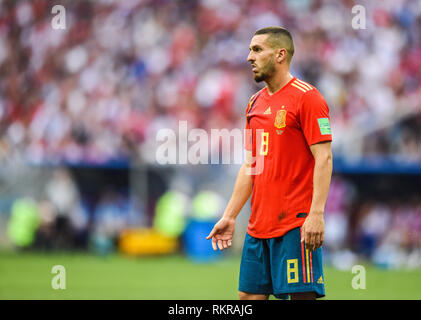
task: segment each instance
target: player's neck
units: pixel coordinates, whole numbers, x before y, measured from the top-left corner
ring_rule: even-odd
[[[275,75],[271,78],[266,81],[267,86],[267,90],[270,96],[274,94],[285,86],[293,77],[290,73],[288,69],[286,72],[281,72],[275,73]]]

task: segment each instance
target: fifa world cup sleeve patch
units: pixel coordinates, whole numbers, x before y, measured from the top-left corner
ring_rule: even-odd
[[[329,135],[331,134],[331,130],[329,120],[328,118],[319,118],[317,119],[321,134],[324,135]]]

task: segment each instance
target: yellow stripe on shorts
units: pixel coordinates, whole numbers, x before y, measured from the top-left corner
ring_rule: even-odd
[[[311,282],[310,281],[310,276],[309,261],[309,253],[307,248],[306,250],[306,261],[307,277],[307,283]]]

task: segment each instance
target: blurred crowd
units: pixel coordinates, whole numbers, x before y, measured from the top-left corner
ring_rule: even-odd
[[[254,0],[205,0],[55,1],[66,8],[66,29],[52,29],[51,0],[22,1],[6,0],[0,3],[0,98],[1,155],[3,159],[19,159],[32,162],[102,163],[120,159],[140,159],[155,163],[156,133],[161,128],[178,128],[178,120],[187,120],[190,128],[244,128],[244,109],[249,98],[258,88],[252,79],[250,67],[246,61],[250,39],[258,28],[271,25],[285,26],[291,31],[295,42],[296,52],[292,62],[292,74],[319,87],[330,107],[336,154],[349,155],[399,155],[408,160],[421,160],[421,140],[419,126],[406,124],[408,117],[420,124],[421,76],[421,4],[415,0],[358,1],[366,10],[366,29],[353,29],[351,22],[355,15],[352,11],[355,1],[289,0],[284,1]]]
[[[379,200],[372,196],[363,196],[364,191],[358,189],[354,183],[339,175],[335,175],[332,180],[325,212],[326,233],[325,238],[325,249],[329,261],[337,267],[346,269],[355,264],[358,259],[363,258],[371,261],[377,265],[386,268],[421,268],[421,200],[415,192],[404,198],[398,196],[392,197],[382,196]]]
[[[50,178],[45,184],[38,197],[25,196],[17,199],[12,204],[8,221],[7,230],[10,241],[17,248],[30,248],[44,250],[84,250],[88,249],[101,252],[113,250],[123,229],[138,223],[142,213],[139,207],[133,210],[129,197],[117,188],[110,186],[104,188],[93,202],[88,200],[86,194],[82,193],[70,171],[65,168],[57,168],[51,171]]]
[[[378,265],[391,268],[400,267],[417,268],[421,268],[421,200],[415,197],[410,203],[401,203],[395,200],[387,202],[369,202],[365,203],[361,211],[362,216],[357,227],[358,248],[361,253],[370,258]]]
[[[371,261],[377,265],[386,268],[421,268],[421,200],[417,194],[411,195],[406,199],[399,197],[383,197],[377,201],[371,197],[362,197],[362,191],[357,189],[355,184],[340,175],[335,175],[332,180],[325,212],[325,222],[326,230],[324,247],[328,262],[341,269],[347,269],[351,267],[361,258]]]

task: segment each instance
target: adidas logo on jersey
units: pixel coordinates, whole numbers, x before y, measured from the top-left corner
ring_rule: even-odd
[[[271,111],[270,107],[268,107],[263,114],[268,115],[268,114],[272,114]]]
[[[323,284],[324,282],[323,283],[323,278],[321,275],[320,277],[317,281],[318,284]]]

